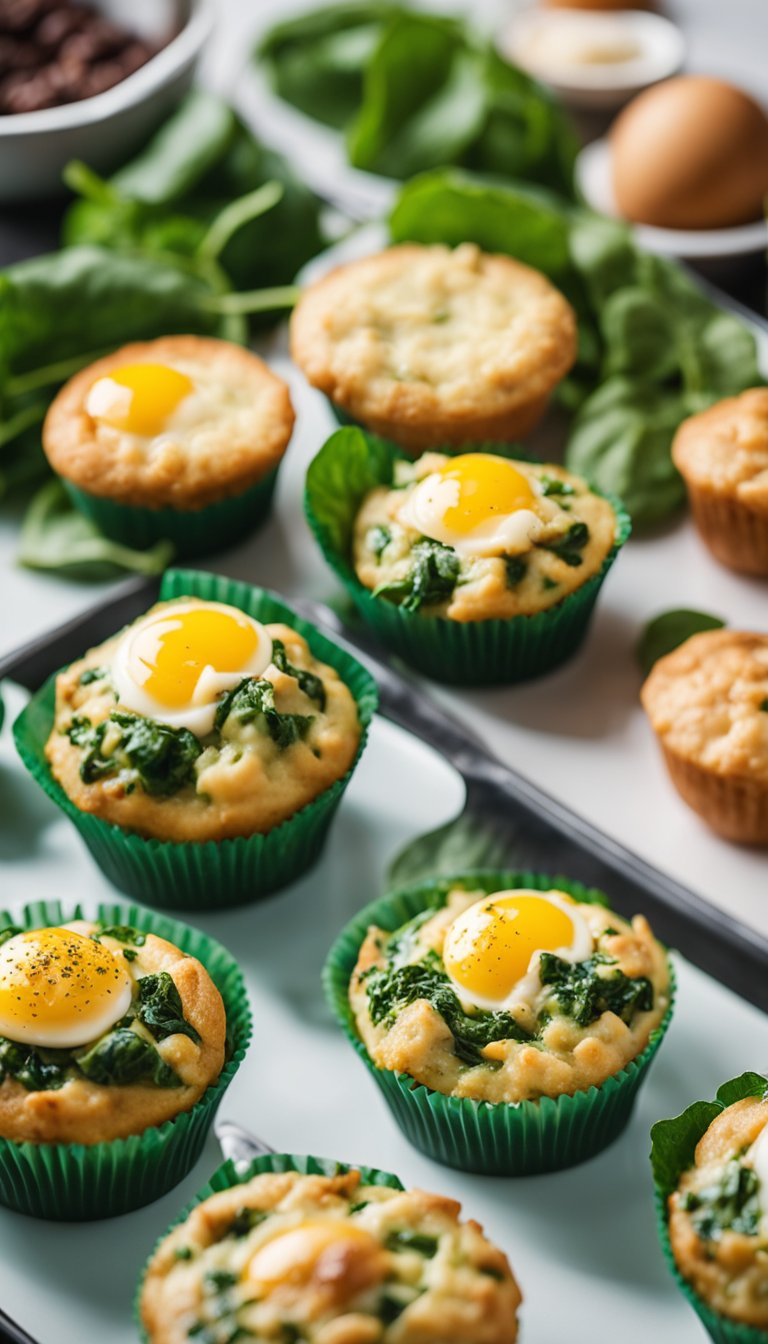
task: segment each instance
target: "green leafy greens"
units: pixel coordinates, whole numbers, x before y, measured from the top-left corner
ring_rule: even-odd
[[[699,1236],[706,1241],[717,1241],[724,1231],[732,1231],[749,1236],[758,1235],[761,1220],[760,1183],[757,1174],[752,1168],[744,1166],[737,1156],[726,1163],[717,1180],[697,1192],[687,1191],[681,1196],[680,1207],[691,1214],[691,1220]]]
[[[138,1018],[158,1042],[174,1034],[183,1034],[197,1044],[202,1039],[196,1029],[184,1018],[182,1001],[178,990],[170,974],[165,971],[143,975],[138,984],[138,1001],[136,1012]]]
[[[648,675],[657,661],[662,657],[671,652],[694,634],[723,628],[725,623],[722,619],[705,613],[687,609],[678,609],[663,613],[648,622],[636,646],[636,655],[644,676]]]
[[[174,728],[143,716],[113,710],[107,719],[94,726],[87,717],[75,716],[67,732],[71,742],[84,750],[79,772],[83,782],[90,783],[107,776],[122,773],[129,789],[138,782],[147,793],[154,796],[170,796],[194,781],[194,765],[203,750],[196,736],[185,728]]]
[[[345,133],[349,160],[355,167],[401,179],[442,164],[462,164],[480,171],[539,183],[572,194],[576,140],[555,99],[542,86],[502,59],[490,43],[476,36],[470,25],[445,15],[423,13],[386,1],[382,4],[333,4],[275,25],[261,43],[257,55],[266,65],[277,93],[306,114]]]
[[[683,1173],[693,1165],[697,1144],[716,1117],[727,1107],[737,1101],[752,1097],[764,1100],[768,1097],[768,1078],[758,1073],[746,1072],[720,1086],[715,1101],[696,1101],[678,1116],[656,1122],[651,1131],[652,1142],[651,1161],[655,1183],[660,1194],[665,1198],[675,1190]]]
[[[222,698],[217,707],[214,726],[217,731],[221,731],[229,718],[233,717],[239,724],[261,723],[266,732],[280,749],[284,749],[306,737],[315,716],[280,713],[275,706],[275,693],[273,684],[269,681],[246,677]]]
[[[543,985],[552,987],[552,996],[561,1012],[573,1019],[579,1026],[586,1027],[609,1010],[629,1024],[636,1013],[652,1010],[654,999],[652,982],[645,977],[629,977],[618,968],[610,957],[598,952],[583,962],[570,963],[550,952],[541,952],[539,962],[539,976]]]
[[[289,662],[284,645],[281,640],[273,640],[272,647],[272,661],[279,671],[296,679],[300,689],[306,696],[317,703],[321,711],[325,709],[326,701],[326,694],[322,678],[307,670],[298,668]]]
[[[380,584],[374,591],[374,596],[384,596],[411,612],[416,612],[423,606],[431,606],[446,602],[450,599],[459,577],[461,567],[459,558],[454,549],[424,537],[414,545],[411,552],[411,566],[406,576],[402,579]]]
[[[471,1065],[486,1062],[480,1051],[490,1043],[501,1040],[530,1041],[531,1037],[508,1012],[479,1012],[470,1016],[464,1011],[456,994],[448,982],[439,959],[431,963],[423,961],[396,967],[374,968],[364,973],[369,1013],[374,1025],[387,1021],[391,1024],[398,1012],[415,1000],[425,999],[443,1019],[453,1035],[455,1053],[465,1063]]]

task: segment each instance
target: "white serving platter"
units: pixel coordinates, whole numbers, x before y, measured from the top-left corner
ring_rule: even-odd
[[[647,1138],[653,1120],[679,1111],[693,1098],[709,1096],[724,1078],[767,1064],[768,1030],[764,1016],[678,958],[679,993],[676,1014],[628,1130],[608,1152],[578,1168],[546,1177],[512,1180],[464,1175],[441,1167],[410,1148],[322,1000],[319,976],[327,949],[345,920],[378,893],[389,858],[411,837],[452,817],[461,802],[461,782],[435,753],[384,720],[376,720],[365,755],[340,810],[325,857],[301,883],[261,905],[193,920],[236,952],[245,974],[254,1012],[254,1042],[222,1106],[221,1115],[238,1121],[282,1151],[314,1153],[395,1171],[405,1182],[453,1195],[508,1253],[525,1295],[520,1344],[594,1344],[596,1318],[601,1336],[641,1344],[652,1338],[675,1344],[698,1344],[702,1330],[668,1275],[655,1236]],[[136,1344],[131,1309],[137,1275],[156,1238],[220,1163],[217,1145],[212,1137],[194,1171],[179,1187],[153,1205],[121,1218],[90,1224],[45,1223],[0,1209],[0,1304],[41,1344]],[[6,734],[0,748],[0,799],[2,803],[3,905],[59,894],[90,904],[114,896],[68,822],[25,775]],[[11,687],[9,709],[19,709],[23,695]]]

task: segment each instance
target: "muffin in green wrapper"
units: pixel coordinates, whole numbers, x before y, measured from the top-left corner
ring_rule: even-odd
[[[336,809],[362,751],[377,701],[375,683],[364,669],[270,593],[210,574],[175,569],[163,576],[159,606],[47,682],[17,719],[13,730],[21,758],[42,788],[71,818],[104,874],[119,888],[142,902],[181,909],[211,909],[258,900],[299,877],[318,858]]]
[[[171,541],[177,556],[191,558],[229,547],[254,530],[268,514],[278,469],[290,439],[295,418],[287,385],[255,353],[227,341],[192,335],[170,335],[125,346],[83,368],[65,383],[52,402],[41,431],[44,451],[75,506],[110,539],[137,549]]]
[[[367,907],[345,928],[329,954],[324,973],[327,996],[336,1017],[381,1090],[406,1138],[434,1159],[465,1171],[518,1176],[554,1170],[591,1158],[615,1139],[628,1122],[639,1085],[664,1035],[671,1016],[675,982],[667,956],[641,915],[629,923],[609,909],[605,895],[567,880],[528,873],[484,871],[433,880],[397,892]]]
[[[270,1154],[241,1167],[226,1162],[158,1243],[141,1277],[136,1302],[136,1319],[144,1344],[166,1344],[173,1339],[257,1339],[264,1344],[286,1344],[286,1340],[364,1339],[403,1344],[460,1339],[468,1344],[515,1344],[520,1293],[505,1254],[485,1237],[477,1223],[462,1221],[456,1201],[420,1190],[406,1190],[395,1176],[373,1169],[312,1157]]]
[[[58,901],[41,901],[0,913],[0,1202],[16,1211],[50,1220],[85,1220],[113,1216],[152,1202],[181,1181],[198,1159],[219,1104],[246,1051],[251,1036],[251,1016],[243,978],[236,961],[222,945],[188,926],[133,905],[102,903],[94,908]]]
[[[658,1231],[663,1253],[676,1282],[716,1344],[765,1344],[768,1339],[768,1227],[766,1223],[764,1190],[768,1183],[768,1077],[749,1071],[721,1085],[714,1101],[696,1101],[676,1118],[659,1121],[653,1127],[651,1160],[655,1184]]]
[[[188,559],[210,554],[234,545],[255,530],[268,517],[277,479],[276,468],[241,495],[216,502],[196,511],[183,511],[167,507],[153,509],[127,505],[83,491],[68,481],[63,482],[72,503],[110,539],[133,548],[148,548],[160,541],[171,541],[176,557]]]
[[[353,426],[333,433],[309,467],[304,501],[308,520],[325,556],[365,620],[385,644],[419,670],[439,680],[464,685],[510,683],[541,675],[568,659],[582,643],[601,584],[631,528],[622,506],[561,467],[532,461],[502,445],[474,445],[466,453],[427,452],[414,462],[394,445]]]

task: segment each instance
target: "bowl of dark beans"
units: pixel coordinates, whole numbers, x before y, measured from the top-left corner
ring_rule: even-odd
[[[212,24],[213,0],[0,0],[0,201],[11,202],[52,195],[62,190],[61,170],[70,159],[78,157],[100,172],[110,171],[142,144],[188,87]]]

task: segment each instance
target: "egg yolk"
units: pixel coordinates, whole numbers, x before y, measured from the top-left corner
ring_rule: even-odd
[[[446,934],[443,952],[444,965],[451,979],[473,996],[500,1002],[506,999],[514,987],[527,973],[532,954],[537,951],[555,951],[572,946],[575,933],[574,923],[566,911],[543,895],[519,892],[491,897],[470,906],[453,921]]]
[[[16,934],[0,947],[0,1033],[15,1041],[43,1045],[70,1047],[87,1043],[97,1038],[125,1013],[130,1003],[131,981],[127,969],[107,947],[85,935],[58,926]]]
[[[267,1294],[283,1286],[303,1287],[315,1276],[325,1281],[348,1277],[360,1285],[360,1270],[367,1264],[370,1272],[364,1276],[370,1283],[384,1272],[384,1257],[379,1244],[369,1232],[350,1223],[327,1219],[307,1219],[295,1226],[277,1234],[274,1238],[256,1250],[246,1266],[245,1275],[250,1286],[260,1293]],[[350,1261],[355,1262],[355,1274],[349,1275]]]
[[[247,617],[233,609],[209,605],[166,616],[161,613],[145,622],[133,639],[131,649],[132,672],[137,683],[164,708],[177,709],[191,704],[202,671],[208,666],[220,673],[236,673],[247,667],[257,649],[260,639],[259,631]]]
[[[193,391],[194,385],[189,377],[176,369],[165,365],[153,363],[138,363],[117,369],[93,386],[89,400],[92,404],[94,417],[113,428],[140,436],[152,437],[162,432],[168,420],[183,399]],[[121,394],[120,389],[126,389],[129,395]],[[118,388],[109,395],[110,386]]]
[[[456,501],[444,509],[442,519],[445,526],[458,535],[466,535],[495,516],[507,516],[521,509],[531,509],[536,498],[533,488],[525,476],[505,459],[488,454],[472,453],[455,457],[437,473],[442,480],[456,483]]]

